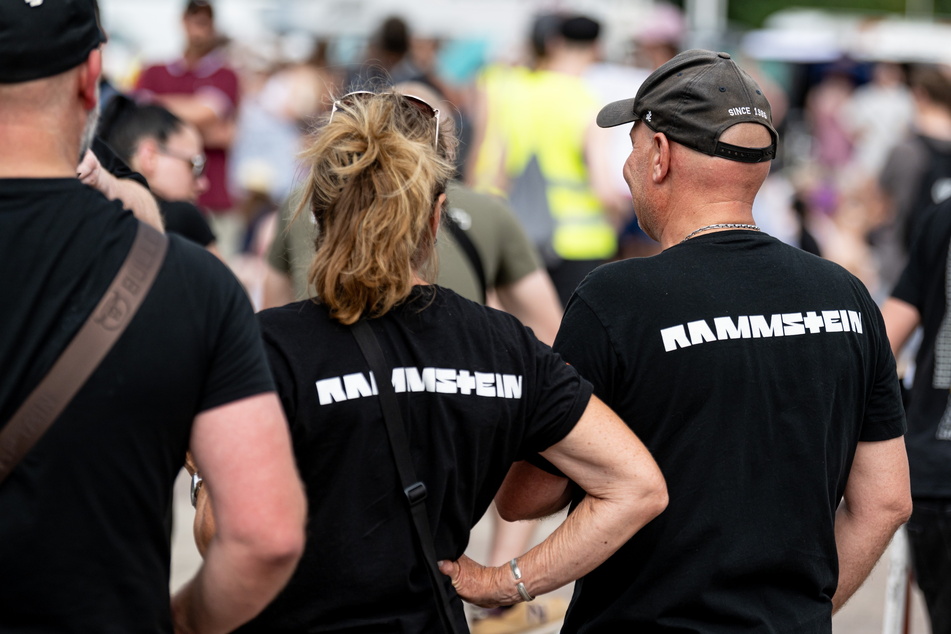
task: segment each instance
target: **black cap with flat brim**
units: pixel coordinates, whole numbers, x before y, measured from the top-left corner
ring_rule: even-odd
[[[778,135],[772,123],[769,102],[756,82],[725,53],[695,49],[679,54],[653,72],[641,85],[635,97],[613,102],[601,109],[596,120],[599,127],[606,128],[641,120],[654,131],[663,133],[675,142],[708,155],[741,162],[754,163],[772,160],[776,155]],[[739,123],[756,123],[768,128],[773,142],[765,148],[747,148],[720,142],[719,138],[724,131]]]

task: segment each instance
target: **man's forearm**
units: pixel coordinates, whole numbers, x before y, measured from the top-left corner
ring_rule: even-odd
[[[215,540],[209,546],[205,560],[195,577],[171,599],[176,634],[195,634],[229,632],[254,617],[271,601],[290,579],[300,554],[292,549],[282,555],[278,553],[266,560],[255,554],[251,547],[238,543],[225,543]]]
[[[839,575],[837,588],[833,598],[833,613],[839,610],[864,582],[888,545],[894,533],[905,521],[904,517],[885,513],[875,516],[862,516],[853,514],[844,501],[837,512],[835,523],[835,536],[839,562]]]

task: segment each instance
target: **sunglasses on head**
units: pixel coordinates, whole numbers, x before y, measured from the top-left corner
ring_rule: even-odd
[[[403,102],[411,105],[427,116],[432,117],[435,121],[435,146],[438,147],[439,129],[439,111],[424,100],[416,96],[397,92],[389,93],[394,94],[402,98]],[[328,123],[332,122],[334,114],[338,111],[339,106],[353,103],[355,100],[366,99],[377,94],[371,91],[353,91],[334,101],[330,116]]]

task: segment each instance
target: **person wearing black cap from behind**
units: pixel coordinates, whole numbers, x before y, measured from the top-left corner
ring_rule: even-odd
[[[76,177],[76,166],[92,138],[98,101],[102,37],[91,0],[0,1],[0,253],[0,368],[0,630],[6,634],[34,632],[229,632],[264,608],[289,578],[303,549],[305,501],[292,454],[289,435],[250,306],[242,287],[217,257],[177,236],[162,236]],[[164,525],[174,483],[189,447],[216,491],[219,530],[196,577],[169,599],[169,536]],[[111,348],[87,339],[83,358],[103,357],[83,382],[76,379],[84,360],[49,373],[79,330],[114,331],[135,295],[143,301]],[[45,418],[51,423],[25,452],[18,421]],[[37,402],[28,397],[48,373],[64,379]],[[153,285],[141,290],[148,261],[158,266]],[[143,238],[148,248],[125,258]],[[18,416],[24,402],[41,403]]]
[[[619,413],[651,451],[668,481],[669,507],[598,568],[577,582],[562,632],[762,632],[831,633],[831,615],[856,591],[911,508],[903,432],[905,424],[894,363],[879,310],[860,281],[839,266],[784,244],[759,230],[751,213],[753,199],[767,174],[778,143],[769,104],[756,83],[725,53],[691,50],[674,57],[647,77],[635,97],[606,105],[596,119],[602,128],[630,124],[632,151],[623,168],[640,226],[664,248],[659,255],[610,263],[589,274],[569,303],[554,348],[595,385],[595,393]],[[515,466],[496,500],[504,516],[530,517],[570,486],[531,464]]]

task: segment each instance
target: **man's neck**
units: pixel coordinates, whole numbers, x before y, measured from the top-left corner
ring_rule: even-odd
[[[671,214],[672,221],[665,227],[660,241],[663,249],[682,243],[687,239],[716,232],[729,231],[741,229],[749,229],[756,226],[753,218],[751,206],[732,201],[705,205],[699,209],[694,208],[694,213]]]
[[[0,152],[0,178],[75,178],[79,158],[70,154],[62,138],[57,138],[49,132],[26,126],[7,125],[0,127],[0,146],[13,150]]]

